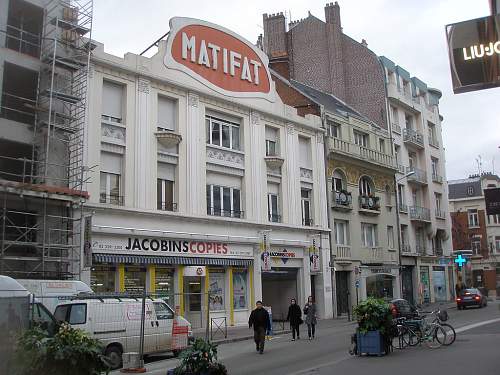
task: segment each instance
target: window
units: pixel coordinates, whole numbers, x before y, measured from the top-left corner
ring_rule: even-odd
[[[209,307],[210,311],[220,311],[225,310],[225,272],[224,268],[211,268],[209,271]]]
[[[476,209],[469,209],[468,212],[468,221],[469,227],[478,227],[479,225],[479,221],[478,210]]]
[[[86,318],[87,306],[86,304],[75,304],[71,306],[71,310],[68,323],[72,325],[83,324],[87,323],[86,322]]]
[[[439,172],[438,165],[439,162],[437,158],[431,157],[431,164],[432,172],[432,176],[439,176]]]
[[[474,195],[474,188],[473,186],[469,186],[467,189],[467,195],[471,196]]]
[[[385,153],[386,152],[385,149],[385,140],[383,138],[379,138],[379,150],[381,153]]]
[[[348,223],[347,221],[339,220],[335,220],[334,223],[334,227],[335,243],[338,245],[349,245],[349,238]]]
[[[100,203],[108,203],[118,205],[123,205],[123,198],[120,194],[120,175],[118,174],[104,172],[100,172]]]
[[[333,122],[328,121],[327,126],[328,136],[335,138],[341,138],[341,129],[340,124]]]
[[[174,284],[175,280],[174,276],[175,268],[159,267],[157,266],[154,273],[155,293],[157,298],[160,298],[168,304],[166,305],[175,306]]]
[[[398,199],[400,207],[403,205],[406,205],[406,202],[404,185],[400,184],[398,184]]]
[[[387,226],[387,233],[388,247],[389,249],[393,249],[395,248],[394,243],[394,228],[391,226]]]
[[[247,270],[243,269],[240,270],[236,269],[233,272],[233,306],[235,310],[242,309],[247,309]]]
[[[360,195],[365,196],[370,196],[372,193],[372,185],[371,181],[368,177],[364,176],[360,179],[359,186],[359,191]]]
[[[413,191],[412,189],[412,197],[413,205],[416,206],[420,206],[419,201],[420,203],[419,197],[418,190],[414,189]]]
[[[437,146],[436,129],[435,125],[429,122],[428,123],[428,131],[429,143],[432,145]]]
[[[115,292],[115,277],[116,269],[114,266],[104,265],[94,265],[91,269],[91,283],[90,288],[96,293],[111,293]]]
[[[364,147],[368,147],[368,136],[367,134],[356,131],[353,131],[354,135],[354,143],[359,146]]]
[[[471,245],[472,253],[475,255],[481,255],[481,238],[477,237],[474,237],[471,241]]]
[[[343,177],[341,173],[337,170],[333,173],[332,182],[332,191],[339,192],[346,189],[345,188],[343,181]]]
[[[240,128],[239,124],[231,122],[214,117],[210,116],[206,116],[207,136],[207,144],[219,146],[236,150],[240,150]]]
[[[175,211],[177,208],[174,202],[174,181],[171,181],[158,178],[157,181],[157,209],[167,211]]]
[[[500,224],[500,214],[495,214],[497,215],[488,215],[488,224]]]
[[[398,164],[401,163],[400,157],[401,158],[400,152],[401,148],[399,145],[395,145],[394,147],[395,153],[395,157],[396,161]]]
[[[269,193],[268,196],[268,217],[269,221],[274,222],[281,222],[278,207],[278,196],[277,194]]]
[[[441,201],[442,197],[441,194],[437,193],[435,193],[435,198],[436,212],[441,214]]]
[[[177,118],[176,109],[176,101],[162,96],[158,96],[158,112],[157,127],[159,131],[175,131],[177,127],[176,124],[176,116]]]
[[[102,119],[112,122],[119,123],[123,123],[123,98],[124,86],[120,84],[109,82],[111,81],[103,81],[102,106]]]
[[[312,168],[312,159],[311,142],[309,138],[301,137],[299,135],[299,159],[300,167],[308,168]]]
[[[413,152],[409,152],[408,154],[409,162],[409,168],[411,171],[417,168],[417,155],[414,153]]]
[[[405,128],[409,130],[413,130],[413,119],[411,115],[405,114]]]
[[[391,106],[391,113],[392,123],[397,125],[398,123],[399,125],[398,111],[396,107]]]
[[[361,223],[361,235],[362,245],[365,247],[376,247],[377,245],[376,234],[376,225],[374,224],[365,223]]]
[[[207,185],[207,214],[214,216],[221,216],[238,218],[242,218],[242,212],[240,209],[240,190],[236,188],[211,185]]]
[[[408,228],[408,226],[403,224],[402,226],[401,224],[401,234],[402,250],[407,252],[410,250],[409,247]]]
[[[277,154],[276,141],[268,140],[266,140],[266,156],[277,156]]]
[[[307,226],[311,226],[312,224],[311,213],[311,190],[307,189],[301,189],[301,197],[302,219],[302,225]]]
[[[153,302],[156,314],[156,318],[159,320],[163,320],[172,319],[174,318],[174,314],[173,312],[165,303],[161,302]]]
[[[496,236],[495,239],[495,249],[497,253],[500,253],[500,236]]]

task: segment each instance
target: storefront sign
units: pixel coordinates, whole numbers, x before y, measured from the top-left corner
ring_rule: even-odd
[[[490,88],[500,86],[500,16],[487,16],[489,17],[480,18],[449,25],[446,26],[450,64],[451,70],[454,93],[459,93]]]
[[[184,269],[184,276],[193,277],[202,277],[206,276],[206,267],[204,266],[186,266]]]
[[[487,215],[495,215],[500,214],[500,188],[489,188],[484,190],[485,199],[486,207],[486,211]]]
[[[84,217],[84,240],[83,249],[84,259],[83,266],[84,268],[93,266],[92,265],[92,235],[91,237],[92,231],[92,216],[86,216],[88,217]]]
[[[274,96],[271,92],[271,80],[268,68],[268,59],[263,52],[240,36],[220,26],[200,20],[189,18],[174,17],[170,21],[170,31],[167,43],[167,51],[164,62],[168,68],[179,70],[184,72],[198,81],[212,89],[225,95],[236,97],[261,97],[274,102]]]
[[[319,272],[320,270],[320,263],[319,250],[317,246],[316,247],[316,242],[313,238],[313,244],[309,248],[310,272]]]
[[[270,244],[269,238],[269,234],[266,232],[262,232],[261,234],[261,238],[260,249],[262,254],[261,255],[261,270],[264,271],[270,271],[272,267],[271,266]]]
[[[167,238],[127,237],[112,238],[107,236],[99,237],[94,239],[92,246],[93,251],[122,254],[151,253],[157,255],[173,256],[177,255],[190,256],[227,257],[253,257],[253,250],[249,247],[240,247],[219,242],[199,241],[175,240]]]
[[[392,272],[392,268],[390,267],[377,267],[375,268],[370,268],[370,271],[373,273],[384,273],[391,274]]]

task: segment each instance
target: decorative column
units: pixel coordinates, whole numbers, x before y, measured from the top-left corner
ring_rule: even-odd
[[[301,218],[300,195],[300,176],[298,164],[298,138],[292,123],[287,124],[286,138],[284,143],[286,147],[285,153],[286,157],[282,171],[282,178],[283,184],[286,184],[287,188],[283,190],[283,207],[286,201],[286,212],[284,211],[284,216],[287,212],[288,217],[285,217],[285,222],[292,224],[301,225],[302,216]]]
[[[250,114],[250,122],[248,127],[244,129],[245,145],[247,146],[245,149],[245,193],[245,209],[247,213],[246,219],[252,219],[259,222],[266,221],[266,212],[267,202],[265,198],[267,195],[267,172],[265,168],[264,158],[265,154],[265,128],[261,123],[259,112],[252,111]],[[247,176],[247,170],[250,174]]]
[[[202,157],[206,152],[205,142],[203,142],[205,129],[204,121],[200,107],[200,102],[198,94],[189,91],[187,103],[187,127],[186,131],[187,151],[186,159],[187,179],[187,183],[185,187],[187,194],[187,212],[190,214],[202,214],[204,205],[201,199],[207,195],[204,192],[205,184],[200,182],[206,181],[205,169],[203,164],[206,160]]]

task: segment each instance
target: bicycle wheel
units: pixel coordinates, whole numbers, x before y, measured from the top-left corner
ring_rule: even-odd
[[[408,334],[408,345],[412,347],[416,346],[421,342],[422,336],[421,331],[417,329],[418,330],[413,330],[413,329],[406,327]]]
[[[425,333],[427,333],[424,338],[424,340],[427,346],[428,347],[432,349],[438,348],[442,346],[441,342],[446,342],[446,332],[443,327],[442,328],[440,325],[436,325],[432,327]]]
[[[449,346],[449,345],[453,344],[456,338],[456,333],[453,327],[450,325],[446,323],[440,323],[440,326],[445,330],[446,334],[446,340],[440,343],[445,346]],[[438,341],[439,340],[440,340],[444,337],[437,336]]]
[[[409,344],[409,333],[406,327],[402,326],[398,328],[398,335],[392,338],[392,342],[391,344],[393,348],[402,349],[406,348]]]

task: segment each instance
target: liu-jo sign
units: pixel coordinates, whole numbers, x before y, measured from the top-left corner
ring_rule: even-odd
[[[268,60],[264,53],[247,41],[236,34],[219,26],[204,21],[188,18],[173,17],[170,21],[170,32],[167,42],[167,52],[164,60],[166,67],[182,71],[208,87],[225,95],[236,97],[262,97],[274,102],[274,98],[271,92],[271,81],[268,66]]]

